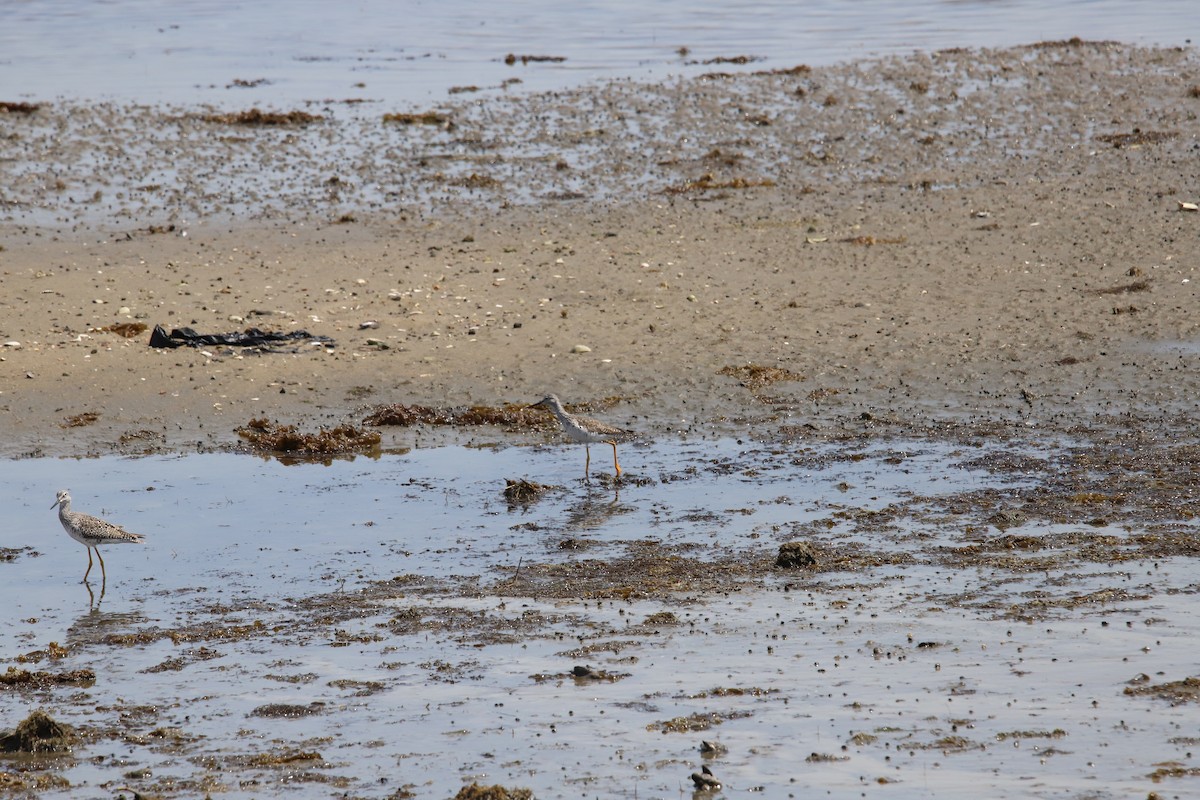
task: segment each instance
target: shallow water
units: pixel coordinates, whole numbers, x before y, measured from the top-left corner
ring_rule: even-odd
[[[1124,697],[1121,690],[1141,672],[1167,682],[1190,674],[1200,617],[1188,561],[1071,563],[1067,568],[1016,572],[987,567],[949,569],[930,558],[851,573],[765,569],[758,579],[711,592],[691,589],[621,600],[524,594],[508,583],[549,563],[585,568],[596,559],[617,559],[648,542],[717,564],[725,553],[749,563],[815,520],[827,520],[825,544],[930,554],[979,540],[947,507],[978,490],[1017,496],[1035,482],[1033,475],[985,470],[980,458],[998,447],[927,443],[834,446],[693,440],[644,443],[621,450],[630,480],[618,488],[602,479],[604,456],[597,447],[594,480],[583,483],[579,447],[438,448],[301,466],[236,454],[5,462],[2,500],[9,522],[1,546],[34,548],[0,565],[6,600],[0,621],[1,668],[56,641],[69,649],[65,657],[22,663],[27,670],[95,670],[95,686],[0,690],[0,717],[8,727],[39,706],[90,737],[54,767],[74,788],[42,796],[100,795],[120,785],[191,796],[210,791],[228,797],[328,794],[387,797],[403,785],[420,797],[448,797],[470,781],[529,787],[540,797],[679,796],[703,760],[725,783],[724,795],[860,797],[1143,795],[1157,786],[1147,777],[1165,760],[1192,766],[1191,714],[1157,699]],[[76,506],[148,535],[148,545],[108,548],[105,597],[77,582],[85,566],[83,549],[65,536],[49,507],[59,487],[70,487]],[[509,507],[501,493],[504,476],[554,482],[562,487],[531,507]],[[1103,602],[1067,603],[1037,622],[1021,621],[1020,607],[1102,591]],[[271,703],[308,709],[310,716],[263,717]],[[698,750],[700,739],[719,740],[729,752],[705,761]],[[912,513],[866,525],[851,522],[900,507]],[[576,680],[569,671],[585,663],[609,678]],[[1027,525],[1024,536],[1049,534],[1050,526]],[[563,541],[586,541],[583,552],[560,547]]]
[[[495,6],[461,1],[405,3],[401,13],[393,3],[369,0],[335,6],[314,1],[241,3],[213,0],[176,4],[118,0],[101,3],[34,1],[4,4],[0,29],[0,84],[10,100],[19,97],[239,105],[285,104],[355,97],[391,104],[424,104],[446,98],[450,88],[470,86],[493,92],[511,79],[506,91],[565,89],[596,80],[630,78],[649,82],[712,71],[832,64],[858,58],[958,47],[1001,47],[1074,37],[1149,45],[1182,45],[1195,30],[1200,14],[1191,0],[1155,0],[1136,4],[1107,0],[1042,3],[1031,0],[924,0],[920,2],[823,0],[802,4],[775,2],[738,3],[707,1],[560,3],[538,0],[500,11]],[[564,61],[505,65],[509,54],[560,57]],[[761,59],[747,66],[703,64],[706,60],[741,56]]]
[[[320,591],[411,572],[434,577],[483,574],[499,565],[514,565],[524,556],[544,553],[544,541],[511,528],[530,522],[562,536],[584,534],[614,543],[651,536],[667,544],[710,543],[719,535],[730,546],[728,523],[736,516],[746,519],[744,538],[770,526],[802,521],[828,512],[830,484],[848,484],[832,493],[838,506],[876,508],[903,494],[963,491],[980,478],[968,471],[947,475],[925,467],[947,456],[916,444],[903,453],[904,468],[881,470],[867,457],[818,474],[806,462],[824,455],[824,448],[775,449],[768,446],[698,440],[690,443],[625,445],[626,475],[647,477],[653,484],[616,489],[596,481],[583,485],[579,447],[473,449],[444,447],[316,464],[287,465],[274,459],[224,453],[146,458],[34,459],[6,463],[5,500],[15,531],[27,531],[8,545],[30,544],[42,555],[23,564],[21,602],[30,612],[62,601],[56,578],[87,568],[82,548],[64,536],[49,506],[58,487],[71,490],[75,510],[102,516],[149,537],[152,546],[113,549],[115,583],[161,593],[193,588],[203,581],[213,593],[236,596]],[[510,509],[502,493],[507,476],[561,485],[563,489],[529,509]],[[601,472],[606,448],[597,446],[591,466]]]

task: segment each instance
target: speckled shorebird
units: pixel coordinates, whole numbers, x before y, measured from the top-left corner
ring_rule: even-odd
[[[60,522],[71,538],[85,545],[88,549],[89,565],[82,582],[86,583],[88,575],[93,565],[91,552],[94,548],[102,569],[102,580],[106,581],[105,565],[98,549],[100,544],[125,543],[145,543],[145,538],[140,534],[132,533],[99,518],[70,510],[71,498],[68,490],[60,490],[51,509],[58,506]]]
[[[631,434],[630,431],[615,427],[584,416],[573,415],[567,412],[556,395],[551,394],[526,408],[543,407],[549,409],[556,417],[564,431],[571,440],[585,445],[586,460],[585,465],[585,477],[590,467],[590,443],[603,443],[612,446],[614,454],[614,467],[617,478],[622,471],[617,458],[617,441]]]

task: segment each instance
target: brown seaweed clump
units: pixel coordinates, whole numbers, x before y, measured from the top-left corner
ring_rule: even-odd
[[[1145,278],[1126,284],[1115,286],[1088,290],[1088,294],[1099,295],[1112,295],[1127,294],[1146,291],[1150,290],[1151,286],[1150,280]]]
[[[16,101],[0,101],[0,113],[10,113],[31,114],[35,112],[40,108],[40,104]]]
[[[772,187],[776,185],[775,181],[768,179],[751,179],[738,177],[725,181],[720,181],[711,173],[706,173],[696,179],[685,181],[684,183],[667,187],[662,191],[667,194],[684,194],[733,189],[745,189],[763,187]],[[761,121],[754,123],[762,125]]]
[[[12,731],[0,737],[0,752],[55,753],[71,752],[71,742],[76,738],[70,727],[54,720],[42,711],[38,710],[33,712]]]
[[[548,492],[555,487],[522,479],[518,480],[506,479],[506,486],[504,490],[505,497],[510,505],[529,505],[539,500]]]
[[[324,121],[323,117],[306,112],[295,110],[287,112],[264,112],[257,108],[253,108],[248,111],[205,115],[202,120],[212,123],[249,126],[283,126],[304,125]]]
[[[1174,706],[1180,705],[1191,702],[1200,702],[1200,677],[1188,677],[1181,680],[1160,684],[1126,687],[1122,692],[1128,696],[1149,696],[1167,700]]]
[[[317,456],[368,451],[378,448],[381,438],[379,432],[363,430],[347,424],[331,428],[323,428],[314,433],[303,433],[294,425],[282,425],[263,418],[249,420],[245,426],[235,429],[240,436],[256,448],[270,452]]]
[[[67,685],[73,685],[87,687],[95,684],[95,674],[93,670],[83,669],[62,672],[38,671],[32,671],[10,666],[4,674],[0,674],[0,686],[6,686],[24,688],[46,689],[54,686]]]
[[[433,125],[451,129],[455,127],[451,119],[445,114],[430,111],[418,113],[388,113],[383,115],[383,122],[394,123],[405,125]]]
[[[145,332],[148,328],[147,324],[140,322],[125,322],[123,323],[116,323],[102,327],[100,331],[113,333],[127,339],[133,338]]]
[[[751,363],[745,365],[724,367],[718,371],[718,374],[734,378],[751,391],[755,391],[769,384],[782,381],[804,381],[805,376],[780,367],[772,367]]]
[[[396,426],[409,427],[419,424],[444,425],[453,423],[453,412],[449,409],[440,409],[416,404],[410,405],[396,403],[380,407],[364,419],[364,424],[376,426]]]
[[[100,417],[99,413],[88,411],[65,418],[59,427],[66,428],[83,427],[91,424],[97,421]]]
[[[397,426],[408,427],[419,424],[463,426],[508,426],[523,429],[545,429],[553,422],[552,418],[538,410],[532,410],[523,405],[507,404],[498,407],[486,406],[474,406],[463,408],[437,408],[421,405],[392,404],[379,407],[364,419],[364,424],[376,426]]]
[[[250,716],[270,718],[296,718],[317,715],[325,712],[325,704],[320,702],[314,702],[308,705],[277,703],[268,704],[257,707],[250,712]]]
[[[1178,134],[1174,132],[1144,131],[1135,127],[1132,132],[1100,135],[1095,137],[1100,141],[1110,144],[1117,148],[1136,147],[1151,144],[1157,144],[1175,138]]]
[[[474,782],[468,786],[462,788],[455,796],[454,800],[532,800],[534,794],[531,790],[523,788],[515,789],[508,789],[500,785],[482,786]]]
[[[530,63],[561,63],[566,61],[566,57],[560,56],[538,55],[519,55],[512,53],[505,55],[504,64],[511,66],[515,64],[519,61],[522,65],[526,65]]]

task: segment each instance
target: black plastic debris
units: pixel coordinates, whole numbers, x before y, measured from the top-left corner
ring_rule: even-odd
[[[188,327],[173,329],[168,335],[162,325],[156,325],[150,338],[149,345],[156,348],[176,348],[182,346],[198,347],[203,346],[232,346],[269,348],[273,345],[289,342],[318,342],[326,346],[334,346],[334,340],[330,337],[314,335],[302,330],[283,333],[273,332],[266,332],[256,328],[249,328],[242,332],[219,334],[201,334]]]

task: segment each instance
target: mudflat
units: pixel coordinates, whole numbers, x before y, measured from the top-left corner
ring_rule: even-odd
[[[620,82],[549,95],[482,95],[411,113],[333,99],[277,114],[58,102],[12,105],[1,115],[0,332],[0,456],[167,452],[237,446],[237,428],[262,417],[308,430],[365,419],[375,407],[397,403],[445,407],[532,402],[553,391],[570,403],[604,404],[606,420],[656,436],[683,431],[771,431],[783,424],[812,432],[994,423],[1059,429],[1115,423],[1171,429],[1196,410],[1198,340],[1194,278],[1200,254],[1200,125],[1200,64],[1194,51],[1071,40],[1005,50],[949,51],[812,69],[804,67],[647,86]],[[330,337],[335,344],[289,343],[270,352],[227,346],[150,348],[154,326],[210,334],[259,329]],[[413,441],[411,429],[385,428],[385,447]]]
[[[523,787],[502,796],[708,792],[700,760],[734,791],[815,786],[826,792],[1076,793],[1086,784],[1142,795],[1193,777],[1194,625],[1197,494],[1195,270],[1200,252],[1200,69],[1195,52],[1072,40],[997,51],[961,51],[647,85],[617,82],[549,95],[484,94],[414,111],[334,99],[277,111],[0,102],[0,458],[183,452],[189,458],[9,461],[10,571],[10,652],[22,652],[3,677],[14,734],[0,737],[28,751],[89,748],[77,762],[41,758],[5,785],[48,794],[133,783],[162,797],[277,793],[305,781],[365,796],[489,796],[481,782]],[[602,445],[585,480],[582,453],[538,454],[535,492],[514,498],[502,481],[535,461],[513,448],[418,448],[400,457],[304,464],[197,452],[247,447],[239,428],[375,431],[378,418],[427,420],[378,428],[385,449],[443,441],[534,442],[519,407],[551,392],[647,439],[621,452],[628,472],[613,479]],[[74,585],[84,557],[47,511],[53,487],[95,482],[97,466],[115,490],[96,508],[147,535],[149,546],[114,558],[112,586]],[[264,345],[150,346],[156,326],[180,337],[263,331],[300,337]],[[1122,758],[1095,758],[1118,741]]]

